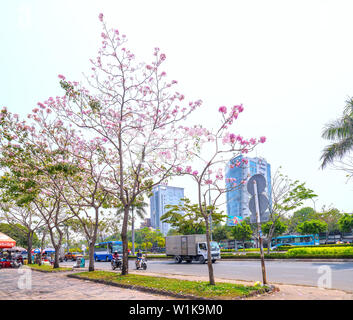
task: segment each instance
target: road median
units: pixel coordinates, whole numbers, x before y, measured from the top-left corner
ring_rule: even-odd
[[[277,289],[273,287],[263,287],[260,285],[253,286],[229,283],[218,282],[213,287],[206,281],[199,281],[181,280],[173,278],[162,277],[131,274],[123,276],[119,273],[103,271],[95,271],[93,272],[84,272],[66,275],[67,277],[92,281],[99,283],[151,293],[169,296],[176,298],[196,300],[236,300],[245,299],[257,295],[261,295]]]

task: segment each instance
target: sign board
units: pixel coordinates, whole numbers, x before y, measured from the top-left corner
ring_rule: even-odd
[[[258,194],[260,194],[265,190],[266,186],[266,181],[265,177],[261,174],[254,174],[248,181],[247,186],[247,190],[253,197],[254,195],[254,179],[256,182],[257,186],[257,190]]]
[[[266,222],[269,221],[269,212],[267,211],[262,214],[260,214],[260,223]],[[252,214],[250,217],[250,223],[257,223],[256,214]]]
[[[269,219],[269,212],[266,212],[267,208],[268,208],[269,204],[268,198],[262,193],[266,187],[266,180],[264,176],[260,174],[256,174],[250,178],[247,184],[247,188],[248,192],[252,195],[249,202],[249,209],[252,214],[250,217],[250,223],[257,223],[256,212],[255,192],[254,187],[256,181],[259,212],[260,222],[267,222]]]
[[[239,216],[228,216],[227,221],[227,226],[234,226],[239,224],[243,221],[243,217]]]
[[[260,194],[258,195],[259,207],[259,212],[260,216],[265,212],[268,207],[269,203],[269,202],[267,198],[264,194]],[[249,209],[252,214],[256,216],[256,209],[255,198],[253,195],[250,199],[249,204]]]

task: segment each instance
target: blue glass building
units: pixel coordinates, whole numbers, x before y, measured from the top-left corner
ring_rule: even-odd
[[[184,198],[184,190],[183,188],[168,186],[158,185],[152,189],[153,195],[150,199],[151,221],[151,227],[155,229],[159,229],[162,234],[167,235],[170,228],[170,224],[160,221],[160,217],[169,210],[164,207],[167,205],[176,205],[180,204],[182,198]]]
[[[235,188],[231,186],[233,183],[226,180],[226,187],[228,191],[226,195],[227,201],[227,205],[228,225],[232,225],[230,221],[236,217],[248,218],[251,214],[248,206],[251,195],[248,193],[246,184],[241,184],[241,180],[247,180],[252,176],[256,174],[261,174],[266,178],[267,186],[264,192],[269,200],[270,209],[272,207],[271,190],[271,168],[269,162],[268,164],[264,158],[249,158],[241,155],[232,159],[231,159],[227,165],[226,172],[226,179],[232,178],[237,180],[233,181],[239,186]],[[237,162],[241,164],[240,166],[236,166]]]

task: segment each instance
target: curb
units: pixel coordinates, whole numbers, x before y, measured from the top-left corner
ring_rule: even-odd
[[[50,273],[48,274],[57,273],[69,272],[73,271],[71,269],[65,270],[57,270],[53,269],[53,271],[43,270],[38,269],[34,268],[33,268],[26,266],[26,268],[28,268],[34,271],[45,273]]]
[[[204,297],[184,294],[180,294],[168,291],[161,290],[153,288],[149,288],[141,286],[134,285],[120,284],[115,282],[111,282],[106,280],[96,279],[91,279],[87,277],[83,277],[76,274],[68,274],[67,277],[82,280],[86,280],[107,285],[124,288],[127,289],[131,289],[149,293],[156,294],[178,298],[193,300],[241,300],[252,297],[257,295],[266,293],[270,294],[276,291],[279,291],[279,288],[272,286],[268,288],[257,290],[247,295],[240,296],[232,299],[220,299],[219,297],[211,298]]]
[[[290,261],[297,262],[353,262],[353,259],[319,259],[321,258],[313,259],[306,259],[302,258],[294,259],[295,258],[291,259],[269,258],[271,259],[266,258],[263,260],[268,261],[281,261],[292,262]],[[222,261],[248,261],[261,260],[260,258],[223,258]]]

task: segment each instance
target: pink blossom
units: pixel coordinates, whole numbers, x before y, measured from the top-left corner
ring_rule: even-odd
[[[65,80],[65,76],[64,76],[61,74],[59,74],[58,77],[63,80]]]
[[[178,166],[177,165],[176,171],[180,173],[182,171],[182,167]]]
[[[212,184],[212,180],[211,179],[207,179],[205,182],[205,184]]]
[[[193,172],[192,171],[192,170],[191,166],[187,166],[186,168],[186,172],[189,173]]]
[[[101,12],[99,15],[99,19],[102,23],[103,19],[103,15]]]
[[[230,142],[233,143],[236,141],[236,135],[232,133],[229,135]]]
[[[160,56],[160,58],[163,62],[166,58],[166,55],[162,53]]]
[[[192,172],[192,175],[196,176],[198,173],[198,171],[196,170]]]
[[[264,136],[260,137],[260,140],[258,140],[262,143],[264,143],[266,141],[266,137]]]
[[[227,113],[227,108],[225,106],[221,106],[218,111],[224,114]]]

